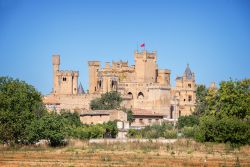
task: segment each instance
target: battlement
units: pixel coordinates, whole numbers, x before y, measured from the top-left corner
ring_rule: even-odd
[[[115,68],[128,67],[128,61],[123,61],[122,60],[115,62],[116,61],[112,61],[112,67]]]
[[[161,69],[157,72],[160,74],[170,74],[172,72],[168,69]]]
[[[53,55],[52,56],[52,64],[55,65],[60,65],[60,55],[59,54],[55,54]]]
[[[134,56],[135,54],[135,59],[154,59],[156,61],[157,56],[157,52],[156,51],[148,52],[145,50],[141,52],[135,51]]]
[[[88,61],[88,65],[91,66],[100,66],[100,61]]]
[[[79,71],[66,70],[62,70],[60,71],[59,71],[57,75],[66,76],[71,76],[78,77],[79,75]]]

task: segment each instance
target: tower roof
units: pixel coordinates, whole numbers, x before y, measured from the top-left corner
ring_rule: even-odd
[[[78,94],[85,94],[84,90],[82,86],[81,81],[78,88]]]
[[[189,66],[189,65],[188,63],[184,73],[184,77],[185,75],[187,79],[192,79],[192,77],[193,75]]]

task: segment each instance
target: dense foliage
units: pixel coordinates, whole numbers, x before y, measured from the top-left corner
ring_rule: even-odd
[[[60,114],[54,112],[48,113],[43,104],[40,93],[36,91],[34,87],[22,81],[16,80],[6,77],[0,77],[0,142],[10,144],[14,143],[21,144],[33,144],[43,139],[47,140],[51,146],[58,146],[63,144],[70,138],[79,138],[84,139],[108,137],[115,137],[118,131],[116,126],[116,122],[109,122],[104,124],[92,125],[82,125],[80,121],[80,117],[78,113],[72,113],[65,110],[61,110]],[[103,96],[107,98],[104,103],[111,107],[117,106],[120,102],[120,97],[115,96],[112,92],[111,94]],[[114,99],[118,103],[111,104]]]
[[[227,142],[228,142],[234,145],[250,144],[250,107],[250,79],[246,79],[241,81],[225,81],[221,82],[219,90],[212,89],[208,89],[206,94],[203,95],[204,102],[203,111],[199,113],[204,113],[200,118],[200,123],[195,132],[195,137],[198,141]]]
[[[208,89],[204,86],[206,85],[198,85],[196,91],[196,105],[194,113],[194,115],[200,116],[204,114],[205,113],[206,105],[207,107],[207,102],[206,98],[208,94]]]
[[[178,137],[177,136],[177,132],[174,128],[172,124],[164,123],[161,125],[157,125],[147,126],[143,129],[138,130],[134,129],[129,129],[128,133],[128,137],[133,138],[144,138],[153,139],[160,138],[160,137],[169,139]]]
[[[122,110],[127,113],[127,121],[131,124],[134,120],[134,118],[132,110],[130,109],[123,108]]]
[[[85,125],[77,127],[78,128],[73,129],[72,137],[82,139],[100,138],[104,138],[102,137],[109,138],[115,138],[118,132],[117,126],[115,121],[110,121],[108,122],[103,124],[91,125]]]
[[[112,92],[108,92],[104,94],[102,94],[100,98],[97,98],[91,101],[90,106],[91,109],[94,110],[109,110],[116,109],[120,108],[120,105],[122,101],[122,99],[119,93],[114,91]]]
[[[28,84],[23,81],[17,80],[7,77],[0,77],[0,141],[7,143],[25,143],[26,133],[25,129],[29,126],[34,119],[39,118],[45,113],[45,110],[41,98],[41,94],[36,91],[34,87]]]
[[[199,117],[194,115],[190,115],[188,116],[180,116],[178,119],[178,128],[182,128],[186,126],[187,127],[193,127],[194,125],[198,125],[199,123]]]

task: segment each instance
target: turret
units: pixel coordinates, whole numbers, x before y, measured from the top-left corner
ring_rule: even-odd
[[[135,62],[135,69],[136,77],[138,82],[149,82],[153,83],[156,82],[156,72],[157,68],[156,59],[157,61],[156,51],[151,52],[151,53],[145,50],[141,52],[137,52],[137,50],[134,54]]]
[[[55,93],[55,94],[59,92],[59,79],[57,75],[59,71],[60,61],[60,55],[53,55],[52,57],[53,73],[53,93]]]
[[[100,66],[100,62],[98,61],[90,61],[88,62],[89,72],[89,93],[93,93],[96,92],[97,88],[98,77],[98,73]]]

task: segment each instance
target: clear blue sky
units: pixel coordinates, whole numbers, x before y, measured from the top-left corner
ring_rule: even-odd
[[[212,80],[218,83],[222,80],[250,78],[250,0],[167,0],[163,1],[155,0],[130,0],[98,1],[92,0],[86,1],[80,0],[0,0],[0,75],[22,79],[33,85],[45,95],[52,90],[52,74],[51,55],[55,53],[61,53],[61,69],[80,70],[80,80],[86,90],[88,86],[88,72],[87,61],[92,60],[108,61],[117,60],[128,60],[130,64],[134,64],[133,53],[139,43],[145,42],[147,51],[157,50],[158,55],[158,67],[171,69],[171,84],[175,84],[174,80],[177,75],[182,75],[188,62],[191,70],[195,72],[197,83],[209,85]]]

